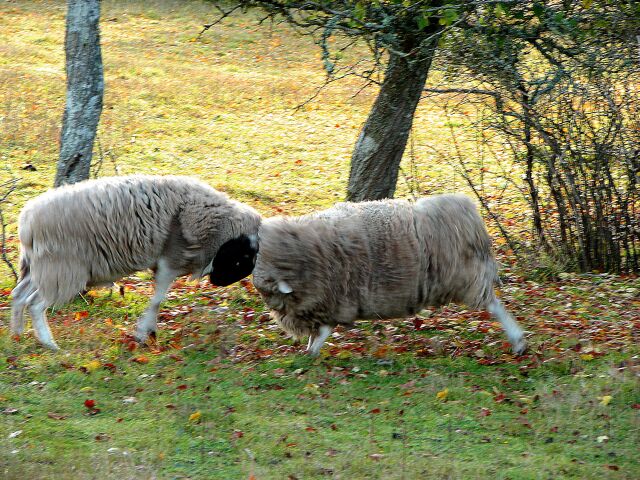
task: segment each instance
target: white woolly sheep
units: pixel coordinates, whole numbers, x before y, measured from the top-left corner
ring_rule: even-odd
[[[216,285],[228,285],[249,275],[253,269],[257,248],[256,235],[262,218],[253,208],[231,199],[204,183],[190,177],[133,175],[85,181],[51,190],[28,202],[19,216],[20,260],[21,278],[13,293],[11,331],[14,335],[21,335],[25,326],[24,309],[29,308],[35,333],[40,343],[52,349],[57,349],[45,315],[46,307],[67,302],[87,287],[110,283],[128,274],[151,268],[155,273],[155,291],[148,307],[137,323],[135,336],[141,342],[156,330],[159,306],[176,277],[189,274],[196,278],[209,274],[211,282]]]
[[[423,199],[414,204],[399,199],[357,203],[341,203],[328,210],[296,218],[276,217],[263,221],[258,234],[259,249],[253,274],[253,282],[283,329],[297,338],[309,335],[308,351],[315,356],[336,325],[352,326],[356,319],[396,318],[414,314],[428,306],[441,306],[452,302],[465,304],[473,309],[487,309],[500,321],[516,353],[522,353],[526,348],[523,331],[495,296],[494,285],[498,278],[489,235],[472,201],[464,195],[441,195]]]

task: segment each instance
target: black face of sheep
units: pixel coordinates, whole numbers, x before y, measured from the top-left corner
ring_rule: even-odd
[[[212,263],[212,269],[210,275],[210,281],[213,285],[220,286],[226,286],[236,282],[246,277],[252,273],[255,263],[255,259],[258,251],[257,240],[252,236],[242,235],[226,242],[219,249]]]

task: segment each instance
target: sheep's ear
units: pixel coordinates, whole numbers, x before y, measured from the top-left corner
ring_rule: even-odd
[[[286,282],[282,280],[279,280],[277,284],[279,292],[283,294],[288,294],[293,292],[293,290],[291,286]]]

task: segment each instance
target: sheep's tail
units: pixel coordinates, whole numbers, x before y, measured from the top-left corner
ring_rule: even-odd
[[[20,272],[20,280],[24,279],[29,275],[31,266],[30,265],[31,263],[27,254],[26,253],[22,253],[20,257],[20,266],[19,264]]]
[[[20,217],[19,222],[19,227],[20,253],[19,267],[20,271],[20,281],[21,281],[29,276],[31,269],[31,265],[30,252],[32,252],[33,246],[33,234],[30,226],[30,222],[25,218],[27,214],[23,213]]]

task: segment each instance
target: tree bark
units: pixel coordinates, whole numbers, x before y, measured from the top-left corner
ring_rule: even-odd
[[[102,109],[104,85],[99,30],[100,0],[68,0],[65,42],[67,84],[66,103],[63,119],[60,153],[54,186],[81,181],[89,177],[93,146],[97,127]]]
[[[419,54],[418,59],[411,55],[406,56],[391,52],[383,83],[365,124],[357,140],[351,160],[351,166],[347,196],[347,201],[359,201],[392,198],[395,191],[400,164],[412,126],[414,114],[422,93],[437,45],[435,37],[426,51]]]

